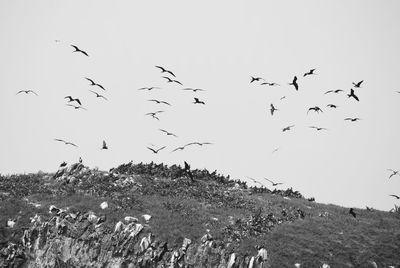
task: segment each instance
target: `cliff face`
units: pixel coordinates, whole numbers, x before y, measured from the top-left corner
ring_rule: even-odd
[[[265,248],[259,249],[257,256],[239,256],[230,250],[229,245],[219,241],[214,241],[210,234],[205,234],[198,242],[185,238],[179,247],[171,247],[164,241],[159,240],[147,231],[149,224],[139,224],[137,218],[130,217],[118,222],[113,230],[103,224],[104,218],[96,216],[93,212],[82,214],[78,212],[70,213],[58,209],[48,221],[42,221],[41,217],[32,218],[32,223],[29,229],[25,230],[20,245],[9,243],[2,251],[0,255],[0,267],[7,267],[172,267],[267,267],[267,256]]]

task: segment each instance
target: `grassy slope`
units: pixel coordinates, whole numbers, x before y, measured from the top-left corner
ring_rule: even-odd
[[[191,183],[180,168],[150,165],[131,166],[127,165],[119,168],[119,173],[133,174],[136,185],[117,188],[114,183],[119,176],[110,176],[106,173],[92,170],[84,174],[80,183],[73,185],[53,180],[49,174],[20,175],[0,177],[0,242],[7,240],[18,242],[25,227],[29,226],[29,218],[37,214],[49,217],[48,208],[51,204],[61,208],[73,208],[83,211],[91,210],[98,214],[106,214],[107,224],[112,227],[125,216],[139,216],[146,213],[153,216],[149,230],[159,238],[167,240],[171,246],[180,244],[184,237],[196,240],[206,233],[207,228],[214,238],[231,242],[231,250],[243,254],[247,253],[256,254],[255,245],[264,245],[268,250],[272,267],[292,267],[295,262],[304,264],[304,267],[319,267],[324,261],[334,267],[362,267],[372,260],[379,265],[400,265],[400,219],[396,214],[379,211],[356,210],[357,220],[350,216],[347,208],[310,202],[303,198],[294,198],[286,199],[279,195],[268,193],[255,193],[244,185],[236,188],[234,182],[216,174],[205,171],[193,172],[197,181]],[[269,228],[263,220],[269,214],[278,219],[283,219],[283,223]],[[17,225],[12,229],[3,227],[9,218],[18,218]],[[99,203],[108,200],[109,208],[105,210],[100,210]],[[305,213],[305,218],[296,217],[295,211],[299,209]],[[291,216],[283,217],[281,212],[284,208]],[[40,203],[42,207],[35,207],[28,202]],[[327,217],[320,217],[319,213],[329,212]]]

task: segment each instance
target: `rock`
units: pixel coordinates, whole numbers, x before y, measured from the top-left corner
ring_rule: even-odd
[[[100,204],[101,209],[103,209],[103,210],[108,208],[108,202],[105,201]]]
[[[50,205],[49,209],[49,213],[54,214],[58,214],[60,211],[61,210],[53,205]]]
[[[7,222],[7,227],[12,228],[15,226],[16,222],[16,220],[10,219],[8,219]]]
[[[146,214],[142,215],[142,216],[146,222],[150,222],[149,221],[152,217],[152,216],[148,214]]]
[[[124,218],[125,222],[130,223],[135,222],[135,223],[139,221],[136,217],[128,216],[127,216]]]
[[[297,263],[296,263],[293,265],[297,268],[300,268],[301,266],[301,264]]]
[[[230,256],[227,266],[227,268],[232,268],[235,263],[236,259],[236,254],[234,253],[233,252]]]
[[[90,211],[89,210],[87,218],[90,223],[96,223],[98,220],[98,216],[96,216],[94,212]]]
[[[330,268],[330,265],[329,265],[325,263],[322,265],[322,268]]]

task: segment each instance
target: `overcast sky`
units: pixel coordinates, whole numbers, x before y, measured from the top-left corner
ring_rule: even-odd
[[[400,204],[388,194],[400,194],[400,176],[389,177],[391,169],[400,169],[400,98],[398,81],[400,68],[399,1],[176,1],[0,1],[0,126],[0,174],[44,171],[55,172],[62,161],[74,164],[81,155],[85,165],[107,169],[128,162],[159,162],[182,165],[184,160],[196,168],[214,170],[237,179],[254,178],[272,188],[262,177],[286,183],[283,188],[292,187],[307,197],[313,196],[320,202],[364,208],[370,206],[385,210]],[[173,71],[184,86],[166,82],[156,64]],[[79,98],[87,111],[66,106],[66,95]],[[261,76],[268,82],[276,82],[282,86],[270,87],[250,82],[250,76]],[[194,141],[212,142],[212,145],[186,147],[184,151],[170,152],[175,148]],[[347,97],[353,82],[365,81],[355,92],[360,101]],[[143,114],[163,109],[159,121]],[[105,87],[106,91],[91,85],[84,77],[89,77]],[[77,148],[54,141],[55,137],[78,144]],[[156,155],[145,147],[168,146]],[[148,102],[154,98],[171,102],[171,106]],[[298,78],[299,91],[289,85],[295,74]],[[39,96],[15,93],[32,88]],[[90,54],[73,53],[72,43]],[[324,113],[306,112],[312,106],[319,106]],[[183,91],[185,87],[203,88],[204,92]],[[178,138],[161,133],[160,128],[176,133]],[[89,89],[107,96],[108,101],[98,98]],[[150,91],[136,90],[146,86],[161,87]],[[269,110],[271,102],[278,109],[272,117]],[[349,116],[363,119],[357,122],[343,121]],[[204,101],[206,105],[193,104],[194,96]],[[316,68],[315,75],[302,77],[311,68]],[[103,139],[107,142],[110,150],[100,150]],[[323,94],[336,89],[345,90],[339,94]],[[291,131],[281,132],[287,125],[296,125]],[[318,131],[308,126],[326,127],[327,131]],[[336,104],[338,109],[327,108],[326,104]]]

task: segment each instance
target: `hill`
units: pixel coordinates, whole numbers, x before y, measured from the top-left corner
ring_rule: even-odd
[[[170,166],[152,163],[146,164],[124,164],[107,172],[93,169],[78,163],[60,169],[54,174],[43,173],[0,176],[0,267],[88,267],[295,267],[296,262],[302,267],[322,267],[323,263],[334,267],[400,267],[400,211],[389,212],[355,209],[356,219],[348,213],[350,209],[334,205],[319,204],[304,197],[294,189],[280,190],[271,190],[267,188],[250,187],[244,182],[205,170],[188,170],[176,165]]]

